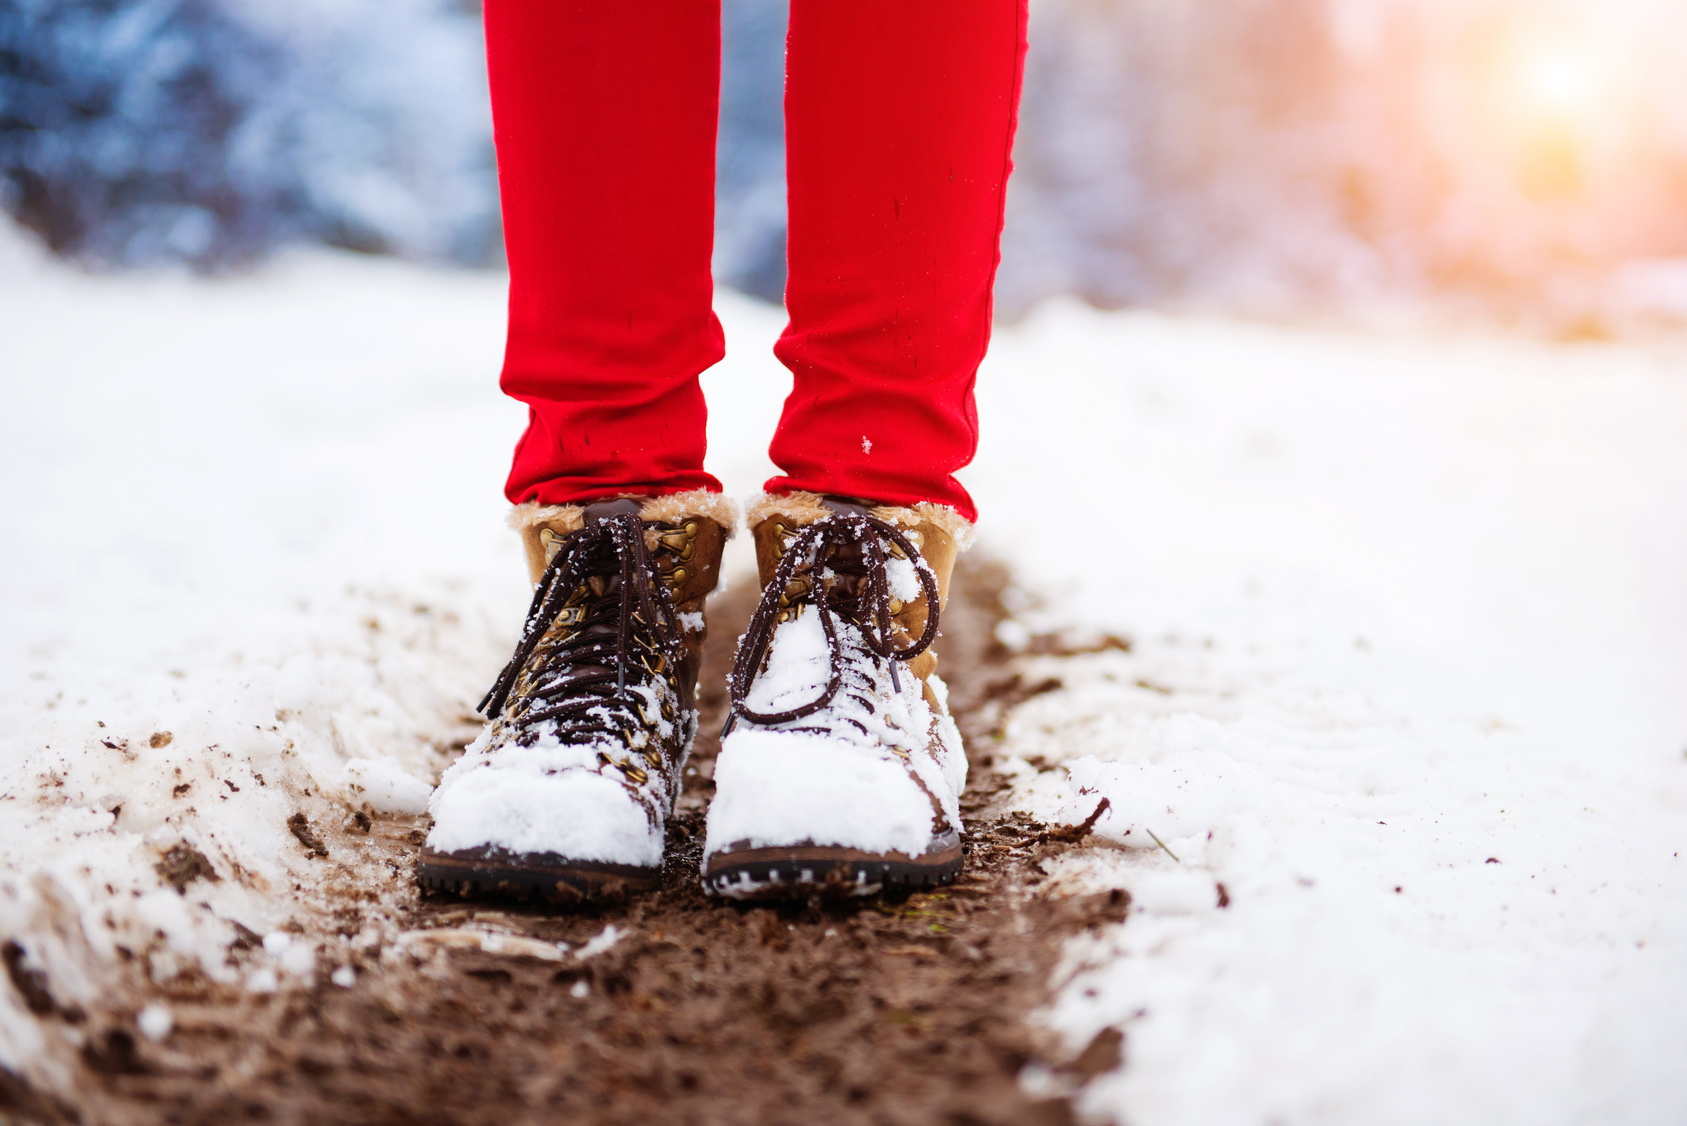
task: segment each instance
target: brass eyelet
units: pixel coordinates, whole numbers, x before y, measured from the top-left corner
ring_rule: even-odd
[[[696,541],[701,525],[695,521],[688,521],[679,529],[661,534],[659,538],[659,544],[666,551],[673,554],[681,562],[688,562],[694,557],[696,550]]]

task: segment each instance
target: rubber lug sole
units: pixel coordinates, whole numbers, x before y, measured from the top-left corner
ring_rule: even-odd
[[[560,905],[621,902],[631,895],[656,889],[660,881],[660,868],[571,859],[552,853],[524,854],[484,847],[445,853],[425,848],[418,859],[417,878],[421,886],[431,891],[468,898],[537,899]]]
[[[762,900],[804,898],[817,894],[829,898],[867,897],[888,890],[915,891],[952,882],[960,872],[964,859],[958,835],[951,834],[918,858],[895,852],[875,853],[836,846],[799,845],[775,848],[730,847],[705,859],[703,878],[704,889],[711,894],[738,900]]]

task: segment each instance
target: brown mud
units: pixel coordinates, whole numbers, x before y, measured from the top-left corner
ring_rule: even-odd
[[[974,760],[966,798],[969,858],[954,886],[897,900],[742,907],[710,900],[699,890],[698,862],[727,662],[755,595],[747,583],[717,601],[704,677],[704,729],[671,834],[663,887],[628,904],[569,913],[515,904],[485,904],[418,895],[408,878],[418,836],[411,819],[354,817],[352,846],[394,881],[381,897],[341,880],[336,916],[356,981],[343,987],[320,960],[314,987],[264,994],[189,978],[142,989],[104,1020],[86,1018],[80,1090],[72,1105],[0,1076],[0,1120],[107,1123],[971,1123],[1056,1124],[1074,1120],[1067,1098],[1036,1100],[1020,1090],[1018,1074],[1035,1061],[1077,1083],[1119,1062],[1120,1036],[1109,1029],[1074,1060],[1021,1019],[1047,999],[1047,982],[1065,937],[1125,917],[1123,893],[1084,897],[1044,895],[1042,863],[1076,838],[994,808],[1004,784],[990,769],[991,728],[1008,705],[1057,685],[1023,682],[994,638],[1006,573],[988,563],[962,567],[944,624],[943,669]],[[134,1013],[150,998],[168,1003],[175,1027],[157,1042],[135,1034]]]

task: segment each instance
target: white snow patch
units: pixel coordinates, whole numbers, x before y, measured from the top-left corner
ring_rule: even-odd
[[[554,943],[483,927],[463,927],[420,930],[403,932],[398,936],[400,944],[481,950],[490,954],[531,957],[547,961],[561,960],[569,949],[567,943]]]
[[[612,924],[606,924],[605,928],[581,947],[576,953],[576,957],[581,960],[588,959],[613,947],[625,934],[625,930],[619,930]]]
[[[1063,684],[1011,711],[997,755],[1021,809],[1075,823],[1109,800],[1096,832],[1110,847],[1083,851],[1050,868],[1056,890],[1128,889],[1134,910],[1124,925],[1070,943],[1046,1019],[1075,1051],[1107,1025],[1127,1032],[1126,1066],[1087,1085],[1078,1098],[1085,1115],[1130,1124],[1687,1121],[1687,867],[1687,584],[1687,366],[1678,350],[1461,340],[1373,339],[1137,315],[1105,316],[1056,305],[999,342],[979,381],[982,418],[1015,419],[1015,441],[987,442],[967,484],[984,503],[983,542],[1017,563],[1025,633],[1118,633],[1132,649],[1027,661],[1022,675]],[[1106,482],[1106,505],[1064,535],[1049,502],[1063,481]],[[1025,376],[1060,370],[1060,392]]]
[[[137,1014],[136,1023],[138,1030],[149,1039],[156,1041],[163,1040],[174,1028],[174,1018],[168,1007],[163,1004],[155,1002],[147,1005]]]
[[[426,812],[433,787],[405,772],[396,759],[384,756],[376,759],[351,759],[345,764],[344,775],[347,787],[355,797],[366,801],[377,811],[418,815]]]
[[[492,844],[517,852],[552,852],[581,859],[650,866],[660,864],[664,841],[618,777],[597,773],[597,747],[562,743],[545,736],[529,748],[510,742],[489,753],[486,733],[446,772],[428,807],[435,818],[427,844],[444,852]]]
[[[717,787],[707,815],[705,855],[746,842],[755,848],[810,842],[919,855],[931,846],[933,815],[930,795],[936,795],[951,824],[959,825],[958,799],[967,766],[953,722],[941,720],[941,741],[934,751],[928,746],[933,719],[917,678],[903,673],[899,691],[886,672],[856,668],[824,710],[783,725],[763,726],[741,721],[724,740],[712,774]],[[754,712],[775,715],[820,698],[831,676],[826,637],[818,610],[811,607],[778,628],[761,672],[745,701]],[[857,627],[840,621],[836,627],[840,645],[860,646]],[[940,679],[932,686],[941,701],[947,693]],[[907,753],[906,763],[892,755],[893,746]],[[863,706],[857,695],[877,701],[874,707]],[[904,561],[905,579],[914,573],[911,565]]]
[[[301,941],[291,945],[277,956],[277,962],[280,969],[297,978],[309,978],[314,974],[316,962],[316,951],[313,945]]]

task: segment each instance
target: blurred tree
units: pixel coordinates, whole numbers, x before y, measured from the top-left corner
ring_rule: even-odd
[[[334,20],[291,19],[286,9],[234,8],[209,0],[8,0],[0,6],[0,202],[58,253],[92,264],[133,265],[175,260],[211,269],[252,259],[285,242],[307,239],[359,250],[468,262],[486,260],[496,238],[496,204],[482,82],[472,64],[478,53],[470,16],[422,5],[350,4]],[[389,89],[394,54],[422,64],[466,57],[472,65],[430,74],[414,65],[406,83]]]

